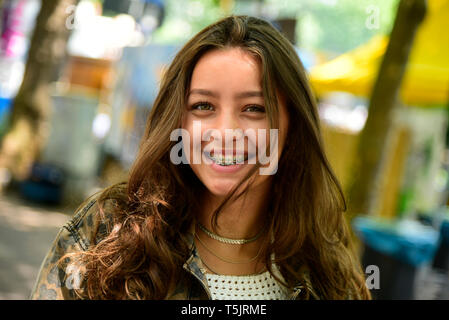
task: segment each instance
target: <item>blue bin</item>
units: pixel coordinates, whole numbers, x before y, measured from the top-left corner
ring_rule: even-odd
[[[60,204],[62,201],[63,193],[63,189],[65,181],[65,173],[59,167],[47,164],[43,164],[35,163],[32,168],[30,177],[26,180],[20,183],[20,191],[22,196],[26,199],[35,202],[45,204]]]
[[[390,300],[395,299],[415,299],[414,287],[416,274],[417,269],[423,265],[431,263],[435,255],[440,239],[438,231],[429,226],[425,226],[416,221],[388,221],[367,217],[358,217],[353,220],[353,226],[355,231],[363,242],[365,248],[362,259],[362,263],[366,269],[367,265],[375,265],[379,268],[380,276],[380,288],[371,290],[374,299]]]
[[[358,217],[353,220],[354,229],[365,244],[378,251],[400,260],[413,266],[418,266],[432,261],[439,243],[439,232],[431,227],[423,225],[416,221],[405,221],[389,222],[367,217]]]
[[[441,240],[445,243],[449,244],[449,220],[443,220],[443,221],[441,224],[441,230],[440,228],[441,236]]]
[[[441,238],[440,244],[438,248],[432,265],[434,269],[442,270],[444,272],[449,272],[449,220],[446,219],[441,222],[440,231],[440,240]]]

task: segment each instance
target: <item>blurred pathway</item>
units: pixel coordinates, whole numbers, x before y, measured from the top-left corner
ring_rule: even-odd
[[[0,300],[9,299],[28,299],[38,273],[40,265],[57,234],[58,230],[67,222],[70,217],[66,214],[60,213],[65,210],[53,208],[38,207],[30,204],[13,195],[8,194],[0,196]]]

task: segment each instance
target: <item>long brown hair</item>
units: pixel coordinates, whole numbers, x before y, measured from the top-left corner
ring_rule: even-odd
[[[293,287],[301,276],[298,272],[298,265],[309,266],[312,284],[324,299],[356,298],[369,299],[370,295],[365,285],[363,272],[352,247],[350,231],[344,216],[346,206],[341,188],[325,156],[316,104],[308,83],[304,69],[293,47],[286,38],[267,22],[258,18],[243,16],[233,16],[222,19],[202,30],[181,49],[162,78],[160,89],[149,116],[139,152],[130,173],[128,183],[106,189],[99,197],[100,213],[106,200],[113,199],[114,207],[110,233],[101,241],[82,254],[81,259],[85,267],[85,296],[96,299],[164,299],[175,287],[183,271],[182,266],[190,254],[187,237],[196,209],[200,206],[197,195],[204,187],[187,164],[174,165],[169,158],[170,150],[176,142],[170,141],[170,133],[180,127],[192,73],[196,63],[205,52],[214,49],[238,47],[252,54],[260,60],[262,68],[262,86],[271,128],[278,126],[277,92],[285,98],[290,123],[285,145],[279,161],[278,170],[273,179],[267,219],[270,234],[274,236],[275,242],[267,241],[264,245],[264,260],[271,273],[270,254],[275,253],[276,261],[285,277],[286,285]],[[219,213],[219,208],[214,214],[214,221]]]

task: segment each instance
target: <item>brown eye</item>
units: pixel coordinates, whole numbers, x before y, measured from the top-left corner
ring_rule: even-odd
[[[213,111],[213,108],[211,104],[206,102],[199,102],[201,103],[197,103],[192,106],[192,110],[207,111]]]
[[[251,105],[247,107],[243,110],[246,112],[252,112],[263,113],[265,112],[265,108],[261,106],[255,105]]]

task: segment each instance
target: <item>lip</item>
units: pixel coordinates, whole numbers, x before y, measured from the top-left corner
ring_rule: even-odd
[[[210,163],[210,168],[211,168],[215,171],[222,173],[234,173],[242,169],[246,164],[239,164],[224,166],[222,166],[214,162],[213,161],[211,165]]]

